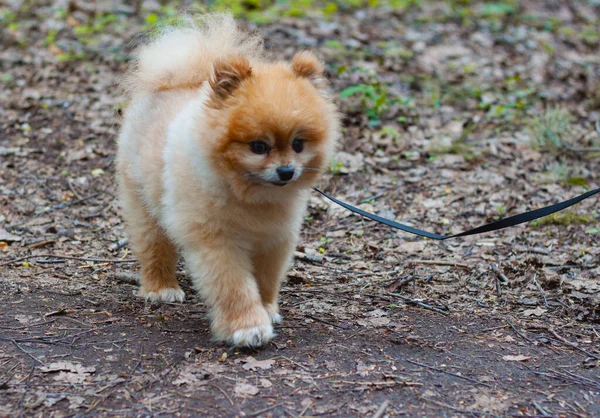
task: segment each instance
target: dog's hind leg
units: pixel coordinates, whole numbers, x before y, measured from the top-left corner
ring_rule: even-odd
[[[130,237],[130,244],[141,265],[141,286],[138,294],[147,300],[169,302],[184,301],[185,295],[177,281],[175,274],[178,257],[177,250],[164,231],[149,213],[132,183],[122,178],[121,194],[123,211]]]

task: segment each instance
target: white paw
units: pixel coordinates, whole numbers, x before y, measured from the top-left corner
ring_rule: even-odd
[[[182,302],[185,298],[185,294],[183,290],[179,287],[175,288],[165,288],[158,291],[148,291],[143,287],[141,287],[137,295],[145,298],[145,300],[153,302]]]
[[[255,347],[259,347],[267,343],[275,336],[272,325],[263,325],[239,330],[234,333],[232,339],[232,343],[236,346]]]

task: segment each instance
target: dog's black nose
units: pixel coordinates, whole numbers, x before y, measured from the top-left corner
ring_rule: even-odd
[[[281,166],[276,169],[279,179],[282,181],[288,181],[292,179],[294,175],[294,168],[290,166]]]

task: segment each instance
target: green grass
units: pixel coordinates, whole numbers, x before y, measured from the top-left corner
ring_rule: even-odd
[[[530,142],[533,148],[542,151],[548,151],[554,153],[558,153],[565,149],[565,137],[569,135],[571,124],[574,120],[570,112],[564,108],[555,107],[548,110],[541,115],[531,119],[527,125],[527,132],[530,138]]]

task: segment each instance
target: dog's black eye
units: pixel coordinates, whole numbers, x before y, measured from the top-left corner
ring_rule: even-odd
[[[251,151],[256,154],[266,154],[269,152],[270,148],[265,142],[259,141],[254,141],[250,143],[250,145]]]
[[[302,152],[302,151],[304,147],[304,142],[302,139],[298,138],[297,138],[293,140],[292,144],[292,148],[295,152],[299,153]]]

